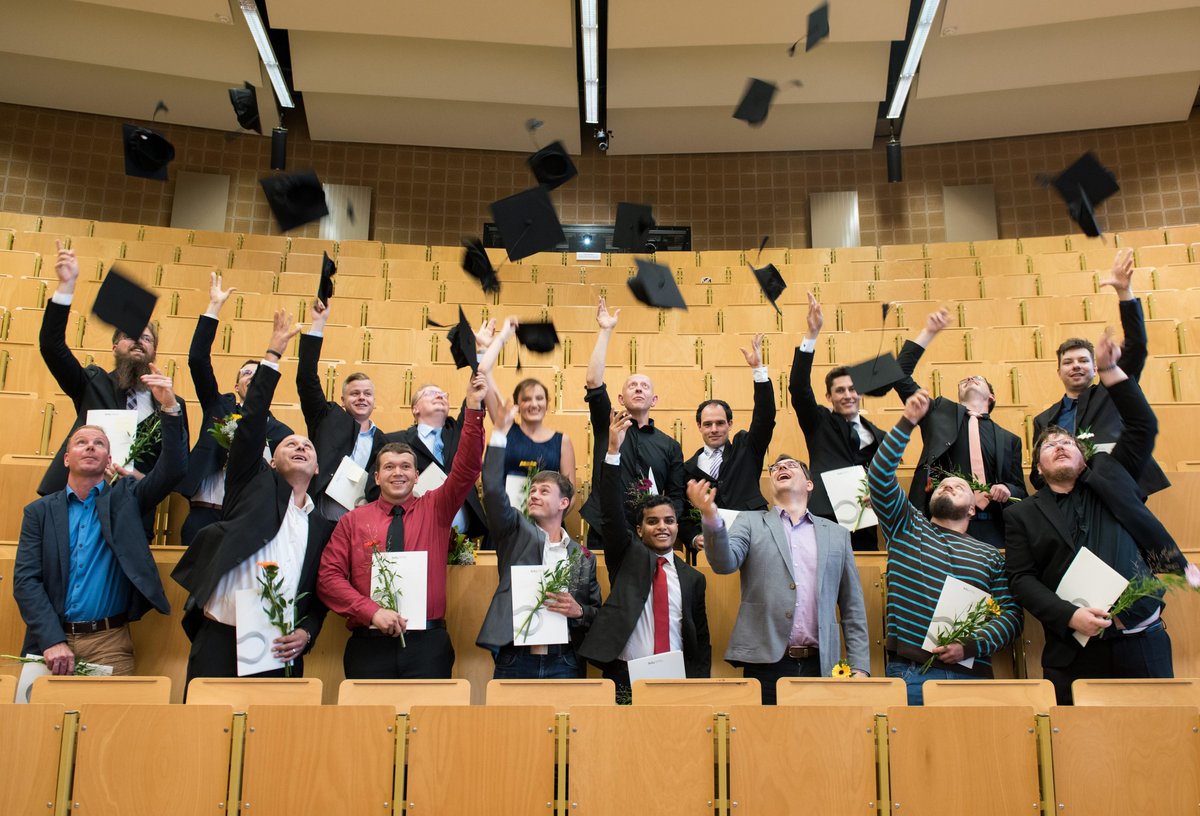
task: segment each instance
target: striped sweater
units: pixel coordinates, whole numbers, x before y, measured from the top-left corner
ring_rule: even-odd
[[[960,534],[935,525],[910,503],[896,480],[896,469],[915,427],[903,416],[884,439],[870,465],[868,475],[871,502],[888,543],[886,629],[887,649],[907,659],[923,663],[931,654],[921,648],[946,577],[952,576],[989,593],[1004,611],[981,627],[977,638],[963,644],[965,656],[976,658],[972,670],[953,664],[935,666],[975,676],[992,676],[990,657],[1021,633],[1022,611],[1011,594],[1000,551],[965,534]]]

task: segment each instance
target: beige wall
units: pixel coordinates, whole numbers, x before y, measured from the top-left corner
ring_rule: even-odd
[[[578,158],[580,176],[553,194],[564,223],[610,223],[618,200],[652,203],[659,224],[692,225],[696,250],[754,247],[767,234],[773,246],[808,246],[808,193],[855,189],[859,194],[863,245],[938,241],[944,238],[943,184],[995,184],[1001,238],[1071,232],[1064,208],[1033,180],[1036,173],[1058,171],[1085,150],[1094,149],[1118,176],[1123,192],[1101,210],[1108,231],[1200,222],[1200,114],[1194,113],[1189,122],[904,149],[905,183],[887,185],[883,150],[627,157],[590,156]],[[177,147],[170,180],[166,184],[125,177],[119,147],[120,119],[0,104],[0,210],[168,225],[175,174],[181,170],[232,175],[228,231],[276,232],[256,179],[268,173],[269,139],[170,125],[158,126]],[[314,167],[324,181],[375,188],[372,237],[389,242],[456,244],[462,236],[480,233],[490,202],[532,185],[524,155],[486,151],[314,142],[294,127],[289,142],[289,168]],[[315,225],[293,234],[317,234]]]

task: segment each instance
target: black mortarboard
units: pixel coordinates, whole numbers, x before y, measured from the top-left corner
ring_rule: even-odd
[[[150,129],[126,123],[123,127],[123,146],[126,175],[148,179],[165,181],[167,177],[167,166],[175,156],[174,147],[162,134]]]
[[[464,239],[463,244],[465,249],[461,267],[471,276],[477,279],[481,284],[484,292],[491,293],[500,292],[500,284],[497,274],[485,249],[481,240],[477,239]]]
[[[528,162],[533,173],[538,182],[548,190],[557,188],[578,175],[578,171],[561,141],[556,141],[539,150],[528,158]]]
[[[671,308],[688,309],[687,305],[668,267],[639,258],[635,261],[638,269],[636,276],[628,280],[628,285],[637,300],[646,305],[664,309]]]
[[[751,267],[757,281],[765,296],[779,312],[776,300],[788,286],[777,268],[772,262],[761,268]]]
[[[906,377],[892,353],[888,352],[873,359],[848,367],[848,373],[859,393],[877,397],[885,395],[893,385]]]
[[[566,240],[562,227],[546,189],[539,186],[491,203],[490,208],[510,260],[515,261],[538,252],[552,250]]]
[[[157,295],[119,272],[118,267],[114,265],[107,274],[98,290],[91,310],[100,320],[113,326],[130,338],[139,338],[149,323],[157,300]]]
[[[457,368],[470,367],[473,373],[477,373],[478,367],[476,336],[460,305],[458,323],[450,329],[447,335],[450,344],[452,357]]]
[[[516,330],[516,338],[521,345],[535,353],[550,353],[559,345],[559,339],[553,321],[543,322],[520,323]]]
[[[1102,165],[1093,153],[1087,152],[1050,182],[1066,202],[1070,216],[1088,236],[1097,237],[1103,233],[1095,219],[1094,209],[1120,189],[1113,173]]]
[[[828,37],[830,32],[829,23],[829,8],[828,3],[824,3],[808,14],[805,51],[809,51],[820,42]]]
[[[774,83],[752,78],[745,91],[734,113],[732,118],[743,120],[752,125],[760,125],[765,121],[773,98],[778,88]]]
[[[228,92],[239,126],[247,130],[253,130],[261,135],[262,131],[255,87],[246,81],[243,88],[230,88]]]
[[[655,220],[652,215],[652,209],[650,205],[619,202],[616,217],[611,247],[639,252],[645,250],[648,233],[655,225]]]
[[[317,297],[324,305],[328,306],[330,298],[333,294],[333,277],[337,272],[337,268],[333,261],[329,258],[328,254],[323,252],[323,256],[322,267],[318,289]]]
[[[322,185],[315,172],[312,170],[271,176],[260,179],[260,183],[281,230],[285,232],[308,223],[319,220],[329,214]]]

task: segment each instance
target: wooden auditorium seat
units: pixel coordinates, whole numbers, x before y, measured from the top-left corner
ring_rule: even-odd
[[[461,679],[389,680],[351,679],[343,680],[339,687],[337,705],[392,705],[398,713],[407,714],[414,705],[428,706],[471,705],[471,687],[469,681]]]
[[[1115,234],[1115,243],[1118,248],[1136,248],[1158,246],[1166,244],[1166,229],[1159,228],[1157,229],[1150,229],[1123,231]]]
[[[233,254],[233,249],[226,247],[219,247],[184,245],[179,248],[178,262],[186,264],[209,265],[222,269],[228,269],[231,265]]]
[[[61,243],[64,247],[70,247],[71,235],[21,231],[14,234],[12,245],[12,251],[33,252],[53,258],[57,253],[57,244]]]
[[[278,705],[297,706],[321,704],[323,684],[319,678],[198,678],[192,679],[187,688],[186,703],[190,705],[231,705],[235,711],[242,712],[255,705]]]
[[[304,705],[250,705],[246,718],[246,735],[241,784],[242,811],[249,813],[328,814],[389,813],[395,788],[396,716],[393,706],[375,705],[336,706]],[[456,789],[475,785],[450,785]],[[430,813],[444,812],[429,808]]]
[[[1082,253],[1076,252],[1056,251],[1039,253],[1030,255],[1030,271],[1035,274],[1047,274],[1065,272],[1079,271],[1083,269]]]
[[[0,227],[17,231],[38,231],[42,219],[39,215],[0,211]]]
[[[59,676],[47,675],[36,678],[31,686],[30,703],[56,703],[72,707],[93,703],[134,704],[147,704],[164,705],[170,703],[171,689],[170,677],[158,676],[125,676],[119,677],[97,676]]]
[[[1035,255],[1066,252],[1069,248],[1066,236],[1044,236],[1040,237],[1019,238],[1019,252],[1031,255]]]
[[[240,233],[234,233],[205,230],[193,230],[190,244],[197,246],[222,248],[236,250],[242,248],[244,236]]]
[[[842,814],[874,812],[877,800],[876,733],[876,708],[848,703],[816,707],[798,705],[760,706],[734,706],[729,713],[729,797],[734,813],[783,814],[801,812]],[[833,681],[840,685],[857,685],[859,681]],[[900,698],[904,698],[904,684],[900,681]]]
[[[242,239],[241,249],[258,251],[273,252],[286,256],[290,250],[291,242],[289,236],[245,233]]]
[[[346,240],[337,242],[337,258],[346,257],[371,258],[380,259],[384,258],[384,246],[382,242],[370,240]]]
[[[0,705],[0,812],[12,814],[25,813],[68,813],[66,790],[59,790],[59,773],[64,741],[64,706],[60,704]]]
[[[1200,708],[1200,678],[1164,678],[1160,679],[1083,679],[1072,682],[1072,695],[1075,706],[1189,706]]]
[[[414,706],[409,715],[407,741],[407,783],[403,800],[397,791],[397,804],[404,803],[406,812],[440,814],[525,814],[549,812],[555,798],[556,720],[553,706]],[[589,767],[588,776],[598,776],[591,771],[601,757],[575,740],[581,735],[572,733],[572,754]],[[611,792],[612,775],[602,780]],[[340,807],[328,812],[353,812]],[[641,762],[645,755],[629,753]],[[469,768],[469,781],[462,776]],[[465,784],[452,783],[460,778]]]
[[[109,815],[169,813],[173,816],[195,816],[232,811],[227,805],[229,786],[233,711],[229,705],[184,706],[86,703],[80,706],[71,790],[72,812]]]
[[[535,705],[551,705],[560,713],[577,706],[615,705],[615,685],[612,680],[604,678],[583,679],[541,680],[534,679],[526,680],[492,679],[487,683],[486,704],[490,706]]]
[[[891,799],[896,811],[923,814],[1038,813],[1041,799],[1035,719],[1032,706],[965,706],[895,707],[888,709],[888,749]]]
[[[991,239],[993,240],[972,241],[972,252],[975,256],[1006,255],[1020,255],[1019,243],[1017,239]]]
[[[927,257],[925,244],[921,243],[882,245],[879,248],[879,257],[881,260],[888,261],[900,259],[922,259]]]
[[[880,258],[878,246],[861,246],[859,247],[848,247],[838,248],[831,250],[831,262],[866,261],[878,260]]]
[[[1125,816],[1136,813],[1181,814],[1194,811],[1200,798],[1200,742],[1197,738],[1198,719],[1196,706],[1120,706],[1057,706],[1051,709],[1054,793],[1056,801],[1049,804],[1057,813],[1093,816]]]
[[[741,705],[755,705],[761,703],[761,687],[758,679],[734,677],[717,677],[713,678],[661,679],[645,679],[634,681],[632,685],[632,702],[634,706],[710,706],[723,710],[730,706]]]
[[[291,237],[289,253],[296,252],[304,254],[314,254],[319,257],[325,252],[333,259],[338,255],[338,241],[327,239],[300,237]]]
[[[422,261],[430,260],[428,247],[424,245],[385,243],[383,249],[383,257],[387,259]],[[456,249],[457,257],[461,257],[463,249],[460,247]]]
[[[642,803],[657,816],[712,813],[712,802],[719,798],[714,787],[714,709],[707,705],[688,704],[665,706],[574,706],[570,712],[569,801],[572,807],[567,812],[615,814],[627,813],[631,802]],[[724,762],[719,760],[718,772],[723,778]],[[669,746],[669,756],[662,753]]]
[[[984,277],[1009,276],[1016,276],[1030,274],[1030,260],[1028,255],[987,255],[979,258],[980,275]]]
[[[876,677],[845,678],[781,678],[776,685],[777,705],[782,706],[821,707],[871,707],[875,713],[884,713],[889,707],[907,705],[907,695],[905,683],[897,678]]]
[[[925,706],[1031,706],[1036,714],[1047,714],[1055,704],[1054,689],[1050,681],[1042,679],[1000,679],[940,680],[930,679],[922,687]]]

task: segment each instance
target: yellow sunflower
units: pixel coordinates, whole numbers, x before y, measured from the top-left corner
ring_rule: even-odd
[[[990,617],[997,617],[1001,615],[1003,611],[1001,605],[993,599],[988,598],[986,610]]]
[[[844,659],[834,665],[831,672],[831,677],[836,678],[843,679],[851,677],[852,673],[852,668]]]

